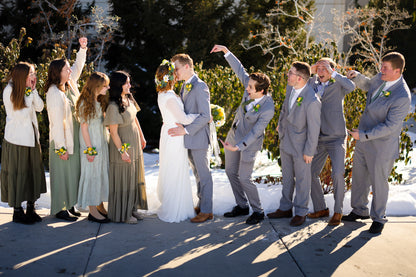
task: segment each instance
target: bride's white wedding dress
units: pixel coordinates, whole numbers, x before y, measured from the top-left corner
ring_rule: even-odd
[[[160,136],[159,151],[159,171],[157,192],[161,205],[158,209],[157,214],[160,219],[167,222],[178,222],[195,216],[194,212],[192,192],[190,181],[190,168],[188,158],[188,152],[184,145],[184,140],[183,136],[179,136],[173,137],[168,135],[168,129],[176,127],[176,123],[180,123],[186,125],[191,123],[197,116],[196,114],[185,115],[184,111],[184,107],[180,98],[171,90],[164,93],[162,92],[158,94],[158,104],[163,120]]]

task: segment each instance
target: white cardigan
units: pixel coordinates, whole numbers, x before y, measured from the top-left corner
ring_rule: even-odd
[[[83,49],[81,48],[77,54],[76,60],[71,68],[72,72],[69,81],[69,86],[71,94],[69,100],[66,96],[64,91],[59,90],[56,85],[52,85],[48,90],[46,98],[49,122],[49,130],[50,128],[49,138],[50,142],[54,141],[55,145],[55,149],[60,149],[61,147],[65,147],[69,154],[73,154],[74,145],[73,136],[73,124],[71,107],[75,105],[78,99],[80,93],[79,92],[77,83],[80,76],[86,60],[86,54],[87,48]]]
[[[26,108],[15,110],[11,101],[12,84],[10,81],[3,92],[3,100],[7,116],[6,117],[5,132],[4,136],[5,140],[12,144],[29,147],[35,147],[35,138],[38,144],[39,144],[38,120],[37,122],[36,112],[40,112],[44,109],[44,104],[35,88],[30,95],[25,97]]]

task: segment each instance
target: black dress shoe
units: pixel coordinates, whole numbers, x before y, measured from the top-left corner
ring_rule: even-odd
[[[373,221],[372,225],[370,226],[369,233],[376,234],[377,234],[381,233],[384,227],[384,224],[383,224],[379,222]]]
[[[35,222],[41,222],[42,220],[42,218],[37,214],[35,210],[31,210],[27,209],[26,214],[26,216],[30,218]]]
[[[368,219],[371,217],[367,216],[363,216],[353,213],[355,212],[351,212],[349,213],[351,214],[342,216],[342,220],[345,221],[355,222],[358,219]]]
[[[82,214],[78,211],[74,209],[76,208],[74,206],[72,207],[68,210],[73,216],[80,217],[81,215]]]
[[[106,218],[102,219],[98,219],[93,216],[90,214],[88,214],[88,220],[91,221],[99,223],[106,223],[110,222],[110,219]]]
[[[252,215],[247,218],[246,223],[247,224],[252,225],[260,223],[263,219],[264,221],[264,214],[262,211],[261,213],[257,212],[253,212]]]
[[[23,208],[19,207],[21,208],[16,208],[14,209],[13,218],[13,222],[17,223],[28,224],[26,225],[33,224],[36,222],[32,218],[28,216],[24,213]]]
[[[79,218],[70,215],[67,210],[63,210],[61,211],[56,214],[56,218],[65,220],[70,221],[75,221]]]
[[[231,212],[228,212],[224,213],[224,217],[235,217],[243,215],[248,215],[249,213],[249,208],[242,208],[238,205],[234,207]]]

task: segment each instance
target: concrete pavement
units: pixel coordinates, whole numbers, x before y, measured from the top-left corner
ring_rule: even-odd
[[[184,222],[179,224],[162,222],[155,216],[145,216],[144,220],[135,225],[113,223],[101,224],[90,222],[86,219],[86,213],[75,223],[62,222],[51,216],[47,216],[48,210],[38,212],[44,218],[43,222],[28,226],[11,222],[13,209],[0,208],[0,276],[178,276],[416,276],[416,217],[390,217],[381,235],[375,236],[366,232],[371,224],[371,220],[354,223],[343,223],[337,227],[328,227],[325,220],[307,220],[302,227],[289,227],[289,219],[266,220],[259,225],[251,226],[244,224],[245,217],[232,219],[216,216],[214,220],[199,224]]]

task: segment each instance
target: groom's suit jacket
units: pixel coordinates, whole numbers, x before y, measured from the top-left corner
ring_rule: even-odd
[[[227,135],[226,141],[234,145],[238,146],[241,152],[241,157],[243,161],[251,161],[255,159],[256,153],[262,149],[264,137],[264,131],[270,121],[273,117],[275,108],[273,100],[270,95],[265,95],[256,105],[258,109],[251,108],[250,110],[246,112],[242,104],[238,108],[231,128]],[[243,84],[246,89],[249,81],[249,76],[240,61],[231,53],[225,58],[231,67]],[[247,90],[245,89],[241,104],[250,99]]]
[[[209,145],[209,122],[211,117],[210,104],[210,98],[209,89],[205,82],[204,82],[195,75],[194,75],[190,81],[192,87],[189,93],[185,91],[184,84],[181,91],[181,95],[184,105],[184,110],[186,114],[200,114],[191,124],[185,126],[188,134],[184,136],[184,140],[185,148],[190,149],[207,149]]]
[[[318,138],[320,130],[320,123],[321,103],[311,86],[307,84],[298,96],[298,99],[302,99],[300,103],[297,100],[289,111],[289,103],[290,95],[294,92],[291,86],[287,86],[286,91],[286,95],[279,118],[279,127],[280,149],[297,158],[303,158],[303,155],[314,156],[318,142]]]
[[[365,145],[365,151],[383,159],[383,160],[396,159],[399,157],[399,139],[404,119],[410,111],[410,104],[411,102],[410,91],[403,77],[391,87],[386,90],[390,92],[389,96],[382,93],[376,100],[371,101],[374,91],[378,89],[383,82],[381,79],[381,72],[371,79],[359,74],[353,80],[357,86],[363,90],[368,91],[367,96],[366,107],[360,119],[359,128],[359,141],[357,141],[357,147],[360,143]]]

